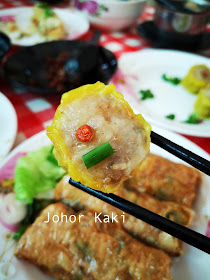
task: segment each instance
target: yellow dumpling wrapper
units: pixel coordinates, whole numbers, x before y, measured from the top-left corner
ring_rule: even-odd
[[[197,97],[196,101],[194,105],[194,109],[197,114],[198,114],[200,118],[207,119],[205,118],[210,118],[210,84],[205,88],[200,90]]]
[[[151,127],[144,119],[141,115],[135,115],[128,103],[124,100],[123,95],[117,92],[114,85],[105,85],[100,82],[96,82],[98,83],[86,85],[70,91],[64,94],[61,99],[61,103],[57,109],[51,126],[47,127],[47,134],[54,144],[54,154],[59,163],[69,174],[73,180],[78,181],[87,186],[107,193],[116,191],[119,187],[141,163],[149,151]],[[82,159],[82,156],[99,146],[109,141],[112,148],[116,150],[117,152],[89,169],[87,169]],[[87,142],[82,142],[77,138],[76,133],[77,129],[84,125],[89,125],[94,132],[93,137]]]
[[[187,77],[184,77],[181,83],[183,87],[187,89],[190,92],[196,94],[198,93],[200,89],[204,88],[209,82],[210,84],[210,71],[208,67],[204,65],[196,65],[191,68],[186,76]]]

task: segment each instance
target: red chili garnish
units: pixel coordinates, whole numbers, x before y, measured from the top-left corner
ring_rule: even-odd
[[[204,79],[208,77],[208,71],[204,71],[206,70],[202,71],[201,75],[202,75]]]
[[[35,26],[38,26],[39,22],[37,19],[33,19],[35,20],[33,21]]]
[[[83,142],[87,142],[91,139],[92,135],[91,127],[87,125],[82,125],[84,126],[79,127],[76,132],[76,136],[79,141]]]

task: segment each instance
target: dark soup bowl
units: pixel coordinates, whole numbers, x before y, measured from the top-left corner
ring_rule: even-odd
[[[209,21],[210,13],[210,2],[204,0],[200,0],[198,5],[195,1],[176,0],[172,1],[168,0],[156,0],[156,7],[153,21],[144,22],[138,26],[138,32],[146,39],[152,42],[155,46],[160,47],[178,49],[189,51],[193,51],[202,50],[210,48],[210,34],[207,30],[207,25]]]

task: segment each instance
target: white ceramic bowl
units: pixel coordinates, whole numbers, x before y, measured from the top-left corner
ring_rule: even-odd
[[[126,1],[114,0],[86,0],[81,2],[81,0],[73,0],[74,5],[77,9],[86,11],[91,24],[96,27],[102,29],[111,31],[115,31],[124,29],[134,24],[139,17],[144,7],[146,0],[130,0]]]

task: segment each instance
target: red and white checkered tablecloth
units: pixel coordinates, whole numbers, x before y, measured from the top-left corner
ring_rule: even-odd
[[[26,91],[14,90],[8,82],[2,78],[0,80],[0,90],[7,96],[14,106],[18,117],[18,133],[15,145],[16,145],[35,134],[43,130],[51,121],[54,115],[56,109],[60,101],[60,95],[43,95]],[[138,35],[135,31],[135,29],[124,32],[115,32],[111,33],[103,32],[99,44],[114,52],[117,57],[120,57],[123,53],[140,50],[151,45]],[[31,0],[1,0],[0,5],[0,9],[10,8],[33,5],[35,3]],[[210,154],[210,138],[195,137],[189,136],[185,136],[205,150]],[[151,19],[154,12],[154,7],[146,7],[145,11],[141,17],[141,20]],[[93,30],[91,30],[81,39],[86,40],[92,35]],[[69,1],[63,1],[62,7],[69,5]]]

